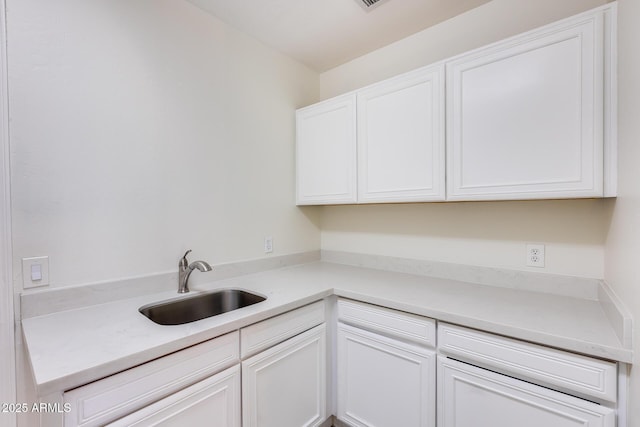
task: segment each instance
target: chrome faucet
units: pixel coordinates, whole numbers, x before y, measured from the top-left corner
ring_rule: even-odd
[[[188,283],[188,279],[195,268],[202,272],[207,272],[212,270],[212,268],[207,262],[201,261],[196,261],[190,264],[187,259],[187,255],[192,251],[188,250],[180,260],[179,263],[179,284],[178,293],[185,293],[189,292]]]

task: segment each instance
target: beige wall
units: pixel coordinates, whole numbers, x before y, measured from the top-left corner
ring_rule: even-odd
[[[322,249],[366,253],[456,263],[597,278],[603,277],[603,243],[606,233],[606,202],[601,200],[576,200],[570,201],[484,202],[324,207],[322,219]],[[539,243],[546,244],[546,265],[544,269],[525,266],[525,243]]]
[[[371,206],[340,206],[324,207],[322,213],[322,248],[397,256],[597,278],[604,278],[604,247],[610,212],[609,202],[601,200],[578,200],[574,201],[550,201],[428,204]],[[328,98],[507,37],[606,3],[602,0],[533,1],[527,0],[494,0],[464,14],[321,74],[320,79],[321,98]],[[546,268],[525,267],[525,246],[527,242],[544,243],[546,247]]]
[[[177,269],[177,261],[186,249],[193,249],[192,257],[216,263],[263,257],[263,237],[273,236],[274,255],[319,249],[319,234],[314,209],[300,210],[294,204],[294,110],[318,99],[318,74],[231,28],[187,2],[171,0],[114,1],[110,0],[8,0],[9,78],[11,123],[14,280],[17,290],[21,290],[21,257],[49,255],[51,287],[115,279]]]
[[[605,247],[605,279],[631,311],[635,322],[633,339],[634,345],[634,366],[631,371],[629,427],[640,426],[640,328],[638,324],[640,320],[640,164],[640,85],[638,78],[640,74],[640,52],[638,45],[640,38],[640,0],[619,0],[618,22],[619,26],[619,63],[618,81],[619,87],[619,113],[618,117],[619,135],[618,139],[619,155],[619,192],[613,210],[613,215]]]
[[[606,0],[494,0],[463,14],[330,70],[320,74],[321,99],[326,99],[404,72],[439,61],[464,52],[523,32],[607,3]]]

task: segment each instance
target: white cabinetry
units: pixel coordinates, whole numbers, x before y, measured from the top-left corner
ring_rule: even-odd
[[[327,345],[324,301],[320,301],[250,326],[241,330],[241,352],[242,356],[253,355],[242,362],[242,410],[244,427],[307,427],[318,426],[325,422],[329,415],[327,411]]]
[[[612,3],[576,16],[356,91],[297,111],[297,166],[298,204],[409,202],[443,200],[497,200],[608,197],[616,196],[616,4]],[[446,66],[446,90],[443,75]],[[357,140],[357,168],[355,160]]]
[[[159,425],[166,426],[203,425],[219,427],[282,427],[319,426],[329,418],[327,407],[327,344],[325,320],[325,301],[319,301],[246,327],[242,329],[185,349],[95,382],[64,392],[62,400],[71,410],[61,419],[45,424],[70,427],[111,426],[142,426]]]
[[[567,427],[577,425],[591,427],[612,427],[616,426],[617,376],[616,364],[465,328],[441,323],[438,327],[438,339],[439,351],[450,358],[438,356],[438,427],[473,427],[477,426],[510,427],[516,425],[526,427],[542,426]]]
[[[198,426],[219,427],[241,427],[240,374],[240,369],[238,365],[206,379],[112,423],[107,426],[112,427],[125,427],[160,426],[167,427]]]
[[[615,410],[584,400],[470,365],[441,357],[438,363],[438,415],[438,427],[476,427],[480,426],[503,427],[538,427],[542,426],[565,427],[583,426],[588,427],[615,427]]]
[[[444,64],[439,64],[411,72],[370,86],[358,91],[298,110],[296,116],[297,132],[297,204],[318,204],[396,202],[444,200],[445,195],[444,174]]]
[[[438,343],[440,352],[482,367],[495,370],[565,392],[591,400],[606,402],[615,402],[617,398],[617,367],[615,363],[588,357],[495,335],[462,327],[441,323],[438,327]]]
[[[296,114],[296,161],[297,205],[355,203],[357,199],[356,186],[356,103],[355,94],[349,94],[298,110]]]
[[[267,350],[242,362],[243,427],[306,427],[317,426],[323,423],[327,417],[326,408],[326,332],[323,324]]]
[[[188,405],[189,396],[176,397],[174,394],[239,362],[239,335],[237,331],[191,347],[106,378],[66,392],[63,396],[64,402],[68,404],[71,410],[64,415],[64,427],[84,426],[101,426],[132,413],[154,402],[171,396],[163,409],[154,407],[150,412],[160,411],[163,417],[171,418],[171,411],[176,409],[176,415],[184,410],[184,405]],[[239,388],[225,390],[225,398],[230,402],[239,400]],[[215,404],[217,397],[211,397],[208,401]],[[237,393],[236,397],[229,396],[231,392]],[[201,393],[210,393],[211,389]],[[237,426],[231,422],[228,426]],[[187,401],[179,400],[184,397]]]
[[[444,107],[444,64],[438,64],[372,85],[357,92],[358,166],[358,199],[359,203],[372,202],[395,202],[445,200],[444,171],[445,114]]]
[[[604,40],[604,11],[584,14],[461,56],[447,63],[448,140],[447,145],[447,199],[452,200],[478,200],[598,197],[604,196],[605,110],[611,107],[605,105],[605,63]]]
[[[108,377],[62,393],[48,396],[43,401],[65,405],[71,412],[42,417],[41,426],[149,426],[211,425],[217,427],[326,427],[336,415],[335,425],[358,427],[436,427],[474,427],[549,426],[626,427],[627,372],[616,363],[442,322],[413,314],[339,297],[335,305],[323,300],[298,308]],[[337,319],[337,323],[327,327],[326,319]]]
[[[358,427],[435,427],[435,375],[436,355],[429,345],[435,345],[435,322],[421,317],[347,300],[338,300],[337,372],[337,416],[339,420]],[[348,322],[359,327],[347,325],[342,322]]]

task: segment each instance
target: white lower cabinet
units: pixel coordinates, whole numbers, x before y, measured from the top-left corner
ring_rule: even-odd
[[[62,416],[43,421],[41,427],[153,426],[264,427],[284,427],[321,426],[330,416],[327,409],[327,342],[325,320],[325,301],[319,301],[249,326],[242,329],[190,347],[94,382],[62,393],[59,398],[71,410]]]
[[[289,339],[242,362],[242,407],[244,427],[308,427],[321,425],[328,416],[326,410],[326,380],[327,376],[326,365],[326,326],[322,324],[301,334]]]
[[[42,418],[40,427],[145,426],[274,427],[327,427],[333,414],[338,418],[335,425],[355,427],[626,427],[624,413],[627,405],[624,374],[620,374],[618,364],[443,322],[417,315],[339,297],[335,305],[321,300],[63,393],[48,396],[51,400],[69,407],[70,412]],[[333,316],[334,309],[338,321],[329,328],[325,322]]]
[[[467,364],[441,357],[438,361],[438,427],[538,427],[542,426],[565,427],[615,427],[615,410],[598,404]]]
[[[617,367],[615,363],[542,346],[467,328],[440,322],[438,326],[438,348],[440,353],[462,361],[494,371],[499,372],[588,400],[611,404],[615,404],[617,400]]]
[[[354,426],[379,427],[435,427],[435,352],[423,348],[346,325],[338,324],[338,366],[337,385],[338,419]]]
[[[171,427],[194,426],[223,427],[241,427],[240,374],[240,367],[237,365],[222,372],[193,385],[153,404],[112,423],[108,424],[109,427],[121,427],[130,426],[134,427],[153,426]]]
[[[436,380],[435,321],[423,317],[345,299],[339,299],[337,305],[338,322],[337,329],[337,416],[340,421],[350,426],[365,427],[434,427],[436,422],[435,397]]]
[[[228,387],[216,394],[217,381],[229,377],[233,377],[232,373],[236,372],[236,378],[228,381],[237,381],[237,371],[239,363],[239,333],[236,331],[190,347],[108,377],[65,392],[62,397],[65,404],[69,405],[70,411],[64,414],[64,427],[91,427],[102,426],[119,419],[127,420],[129,415],[136,414],[130,423],[123,421],[115,425],[190,425],[188,424],[165,424],[144,420],[144,416],[154,412],[159,412],[152,419],[157,420],[161,418],[172,419],[173,410],[177,420],[188,419],[182,417],[199,416],[195,412],[192,416],[185,408],[191,405],[196,412],[207,411],[212,414],[213,408],[205,408],[206,404],[196,406],[195,401],[203,400],[217,408],[224,399],[236,405],[239,400],[239,389],[228,384],[220,387]],[[236,424],[212,424],[216,426],[239,426],[236,416]],[[63,424],[52,421],[45,424],[58,427]],[[225,406],[225,414],[230,415],[230,409]],[[138,416],[143,416],[139,421],[132,421]],[[231,392],[237,393],[235,397],[231,396]]]

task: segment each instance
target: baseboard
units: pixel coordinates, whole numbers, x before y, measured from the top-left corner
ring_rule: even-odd
[[[337,417],[333,416],[333,422],[332,426],[335,427],[353,427],[349,424],[345,423],[345,422],[338,419]]]

